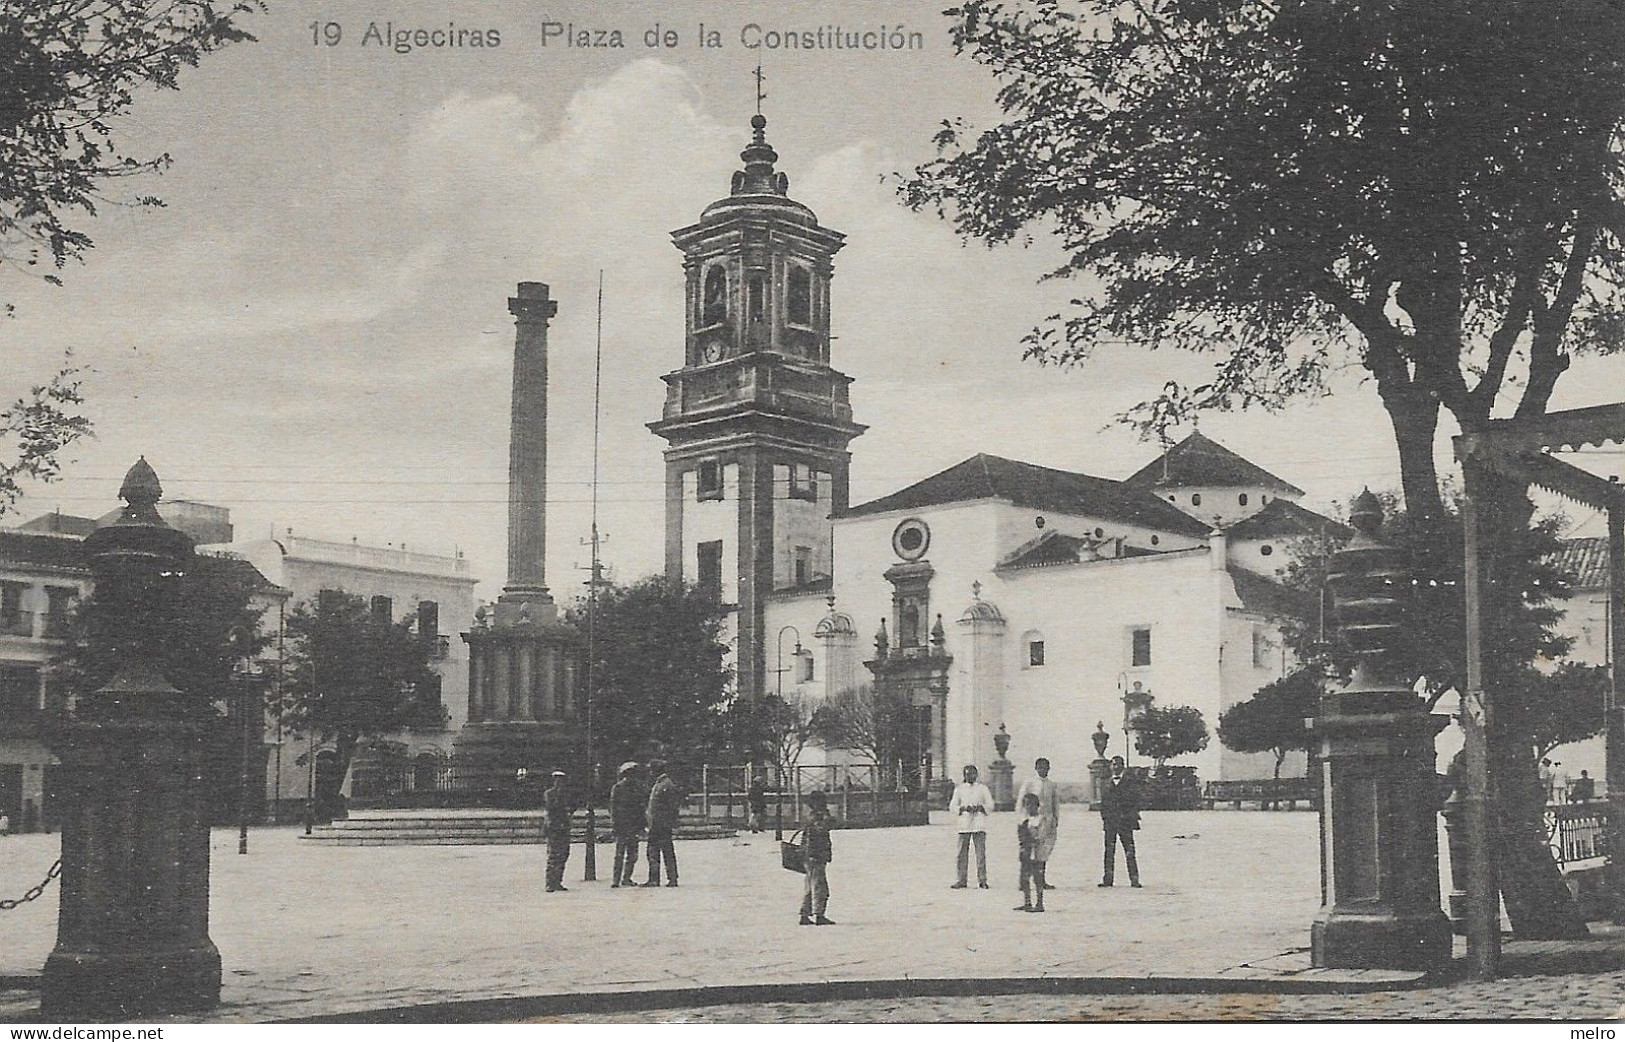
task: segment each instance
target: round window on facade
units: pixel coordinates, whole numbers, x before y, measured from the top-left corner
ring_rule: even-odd
[[[1245,492],[1238,495],[1238,502],[1240,506],[1248,506],[1249,498]]]
[[[1260,556],[1271,556],[1273,553],[1273,546],[1270,544],[1265,544],[1260,547]]]
[[[1094,531],[1094,535],[1096,538],[1100,538],[1104,537],[1104,531],[1102,527],[1097,527]]]
[[[1155,546],[1159,544],[1160,540],[1157,535],[1153,534],[1150,538],[1151,545]]]
[[[928,548],[930,540],[930,529],[923,520],[913,518],[902,521],[895,529],[892,538],[893,549],[897,556],[907,561],[917,560],[923,556]]]
[[[1191,496],[1191,502],[1193,506],[1200,506],[1202,502],[1201,494],[1197,493]]]
[[[1042,515],[1037,515],[1034,519],[1035,528],[1042,530],[1046,524],[1046,518]]]

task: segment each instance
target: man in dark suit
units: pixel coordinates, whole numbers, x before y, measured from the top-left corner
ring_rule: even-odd
[[[1122,757],[1114,757],[1111,762],[1111,777],[1103,791],[1099,808],[1104,834],[1104,873],[1100,887],[1112,887],[1117,845],[1121,839],[1131,887],[1141,888],[1133,833],[1140,828],[1140,796],[1135,782],[1126,776],[1126,765]]]

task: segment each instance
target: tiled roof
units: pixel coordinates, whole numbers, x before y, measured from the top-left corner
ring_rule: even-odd
[[[1303,491],[1268,472],[1196,431],[1125,480],[1124,484],[1142,488],[1171,487],[1261,487],[1291,495],[1304,495]]]
[[[6,565],[86,572],[90,570],[83,539],[61,535],[16,529],[0,530],[0,566]],[[279,589],[248,560],[233,556],[198,555],[192,569],[199,575],[223,576],[252,590],[272,590]]]
[[[995,566],[1001,569],[1028,568],[1081,563],[1086,561],[1158,555],[1153,551],[1124,545],[1114,548],[1116,553],[1101,553],[1094,549],[1104,541],[1063,534],[1054,530],[1049,530],[1012,551]]]
[[[34,518],[17,527],[17,531],[54,533],[85,537],[99,525],[96,519],[54,511]]]
[[[1224,534],[1233,539],[1253,539],[1285,536],[1318,535],[1324,532],[1329,538],[1342,539],[1352,536],[1354,532],[1349,526],[1303,507],[1289,500],[1274,499],[1254,514],[1232,525]]]
[[[911,510],[942,504],[993,499],[1007,501],[1019,507],[1093,517],[1197,538],[1207,536],[1209,528],[1151,493],[1111,479],[1042,467],[993,455],[980,454],[894,493],[847,510],[843,516],[860,516],[898,510]]]
[[[1560,551],[1549,559],[1551,564],[1573,578],[1572,588],[1578,590],[1606,589],[1609,579],[1608,552],[1608,541],[1606,537],[1562,539]]]
[[[11,529],[0,531],[0,565],[83,571],[89,571],[82,539],[47,533]]]
[[[1287,586],[1242,568],[1232,567],[1229,572],[1244,610],[1274,617],[1311,618],[1317,606],[1313,594]]]

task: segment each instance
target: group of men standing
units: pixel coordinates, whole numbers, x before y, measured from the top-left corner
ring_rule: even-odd
[[[1128,776],[1122,756],[1111,759],[1110,776],[1104,785],[1097,806],[1103,830],[1103,875],[1098,887],[1113,887],[1117,846],[1121,844],[1131,887],[1141,888],[1134,836],[1140,825],[1141,799],[1137,784]],[[963,769],[963,781],[955,787],[949,806],[958,834],[957,877],[953,889],[968,888],[969,853],[974,846],[979,888],[987,889],[986,838],[988,815],[994,808],[994,800],[989,788],[978,780],[978,768],[968,765]],[[1060,798],[1057,784],[1049,779],[1050,762],[1040,757],[1034,764],[1034,776],[1024,781],[1014,801],[1018,809],[1028,806],[1028,796],[1035,798],[1037,805],[1030,846],[1023,852],[1023,867],[1029,866],[1040,890],[1055,889],[1046,879],[1046,864],[1054,850],[1058,836]]]
[[[653,888],[662,885],[662,860],[668,888],[679,886],[674,836],[684,795],[661,761],[648,765],[654,780],[646,789],[639,775],[642,766],[635,762],[622,763],[610,794],[611,826],[616,844],[611,888],[638,886],[634,879],[639,844],[647,828],[648,880],[640,885]],[[571,847],[571,823],[575,805],[565,785],[566,772],[556,769],[552,774],[552,783],[543,796],[547,850],[546,891],[568,891],[562,882]]]

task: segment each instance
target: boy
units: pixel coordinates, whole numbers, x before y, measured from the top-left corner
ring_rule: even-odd
[[[1038,793],[1027,792],[1023,798],[1023,808],[1025,816],[1018,824],[1017,831],[1020,859],[1020,885],[1023,895],[1023,906],[1017,906],[1014,910],[1026,912],[1044,912],[1044,863],[1036,858],[1037,848],[1044,823],[1040,808],[1041,802]],[[1036,892],[1036,904],[1032,898]]]
[[[814,791],[808,794],[807,800],[810,816],[803,829],[802,841],[806,864],[804,896],[800,911],[800,925],[833,925],[834,921],[825,916],[829,894],[826,866],[832,859],[830,832],[831,823],[825,792]]]

